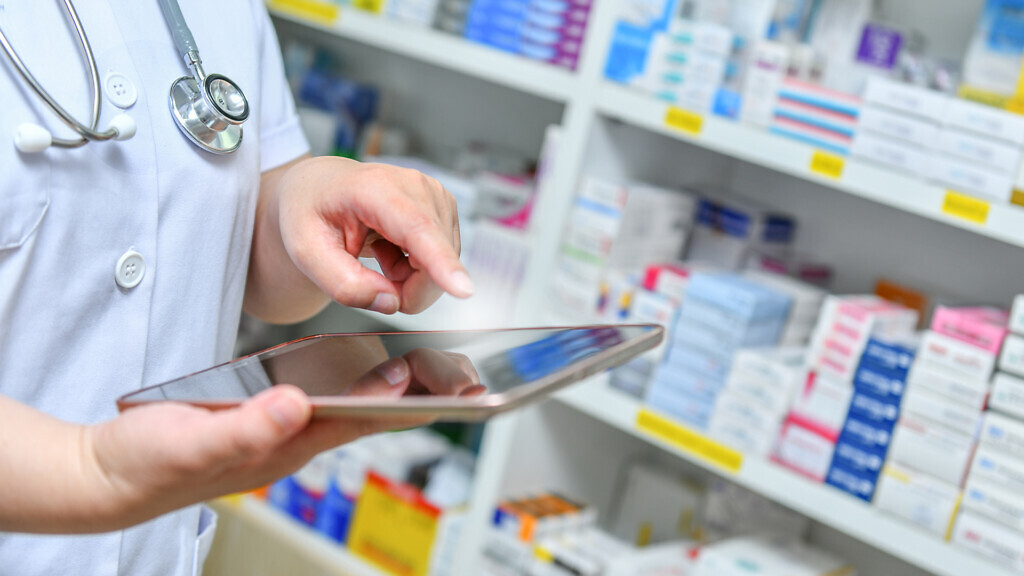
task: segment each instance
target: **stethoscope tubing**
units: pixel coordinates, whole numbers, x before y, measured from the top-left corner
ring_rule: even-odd
[[[118,134],[116,129],[97,131],[99,121],[101,102],[100,85],[98,69],[89,41],[77,13],[69,0],[63,0],[65,10],[76,31],[80,47],[88,65],[92,97],[92,120],[90,126],[85,126],[77,120],[61,106],[37,80],[18,55],[1,28],[0,31],[0,45],[16,69],[25,81],[59,119],[81,136],[77,139],[65,139],[53,138],[52,145],[65,148],[74,148],[82,146],[91,140],[102,141],[115,138]]]

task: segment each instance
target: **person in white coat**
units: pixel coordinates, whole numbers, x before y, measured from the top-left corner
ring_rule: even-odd
[[[237,152],[213,155],[184,138],[168,110],[169,85],[187,72],[156,0],[82,1],[77,14],[91,43],[101,84],[100,118],[106,121],[123,112],[133,118],[137,133],[131,139],[25,153],[0,141],[0,574],[183,576],[199,573],[213,533],[213,515],[195,504],[223,494],[263,485],[298,468],[317,452],[385,427],[388,423],[361,421],[311,422],[309,400],[294,387],[275,387],[235,410],[214,413],[181,405],[163,404],[116,413],[115,399],[127,392],[230,360],[242,310],[270,322],[295,322],[314,315],[331,300],[384,313],[422,311],[444,290],[460,298],[472,294],[473,285],[458,259],[460,246],[455,201],[436,181],[412,171],[333,158],[310,158],[283,75],[279,47],[262,0],[181,1],[181,8],[209,69],[225,74],[245,90],[251,110]],[[0,29],[37,80],[70,114],[90,118],[90,74],[74,31],[58,1],[0,2]],[[13,135],[26,121],[43,126],[60,138],[73,137],[6,59],[0,58],[0,135]],[[383,392],[400,395],[409,370],[399,362],[380,372]],[[369,271],[355,260],[360,254],[377,256],[385,275]]]

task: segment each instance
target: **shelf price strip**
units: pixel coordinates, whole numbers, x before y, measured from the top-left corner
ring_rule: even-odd
[[[845,165],[845,159],[841,156],[816,149],[812,156],[809,168],[811,172],[828,178],[837,179],[841,178]]]
[[[941,209],[943,213],[950,216],[970,221],[974,223],[982,225],[986,223],[990,208],[990,203],[952,190],[947,190]]]
[[[684,132],[693,136],[697,136],[701,133],[703,126],[703,117],[699,114],[673,106],[669,106],[666,111],[664,122],[666,126]]]
[[[743,459],[743,454],[654,412],[642,407],[638,412],[636,425],[639,430],[680,450],[702,461],[734,474],[738,473],[742,467]]]
[[[338,19],[340,12],[339,6],[322,0],[268,0],[267,5],[271,11],[287,14],[320,24],[332,24]]]

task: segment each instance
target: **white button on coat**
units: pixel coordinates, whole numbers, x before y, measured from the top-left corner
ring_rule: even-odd
[[[116,72],[109,72],[104,79],[104,92],[110,102],[119,108],[123,109],[127,109],[133,106],[137,100],[138,94],[136,87],[126,75]]]
[[[117,263],[115,271],[115,280],[118,286],[124,289],[130,289],[136,287],[142,280],[144,276],[146,268],[145,261],[141,254],[131,248],[121,256]]]

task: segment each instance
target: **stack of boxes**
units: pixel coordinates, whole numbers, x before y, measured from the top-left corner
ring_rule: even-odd
[[[644,89],[662,100],[699,112],[710,112],[714,107],[719,88],[725,80],[734,43],[733,32],[726,27],[710,23],[701,23],[689,21],[674,21],[667,30],[655,33],[644,65],[643,76],[637,83]]]
[[[866,105],[861,115],[853,147],[853,155],[932,180],[956,190],[1003,202],[1009,202],[1021,163],[1021,154],[1024,143],[1024,119],[1002,110],[948,97],[939,93],[880,78],[870,78],[864,96]]]
[[[826,151],[843,155],[849,154],[857,126],[857,120],[861,107],[861,100],[854,96],[786,77],[782,82],[770,127],[771,133],[801,141]]]
[[[998,353],[1006,333],[1006,313],[990,308],[940,308],[936,310],[930,330],[924,334],[915,364],[910,375],[901,416],[895,432],[888,462],[874,503],[879,507],[917,523],[940,535],[946,535],[961,495],[961,490],[975,447],[985,398]]]
[[[954,542],[978,552],[1017,571],[1024,571],[1024,557],[1020,552],[1024,547],[1024,482],[1024,296],[1018,296],[1008,321],[1010,333],[1004,339],[989,402],[989,411],[985,415],[981,430],[979,444],[967,476],[962,505],[952,536]]]
[[[744,265],[752,253],[764,251],[785,251],[792,243],[796,226],[794,219],[753,202],[738,199],[716,192],[701,199],[697,211],[697,221],[687,255],[688,260],[695,262],[709,262],[733,269],[738,269]]]
[[[726,381],[735,352],[741,348],[773,345],[777,343],[786,322],[792,302],[788,296],[760,285],[737,274],[716,274],[696,273],[688,282],[680,315],[672,334],[666,359],[658,369],[646,395],[647,404],[700,429],[706,429],[714,412],[715,402]]]
[[[663,189],[642,184],[624,185],[589,176],[583,181],[571,212],[569,224],[564,236],[557,269],[553,279],[553,287],[559,307],[564,313],[585,321],[593,319],[594,310],[598,305],[602,283],[612,271],[641,268],[650,263],[676,260],[684,248],[693,224],[696,203],[692,196],[680,191]]]
[[[569,0],[562,2],[547,2],[527,0],[474,0],[467,10],[462,30],[463,36],[472,41],[536,60],[575,70],[581,53],[582,44],[591,7],[591,0]]]
[[[789,295],[792,300],[792,307],[781,336],[778,345],[782,347],[790,347],[805,346],[811,336],[827,293],[822,289],[791,277],[780,274],[756,270],[750,270],[743,274],[749,278],[763,285]]]
[[[781,431],[773,457],[775,461],[817,481],[823,481],[833,460],[836,444],[844,427],[855,391],[854,382],[863,352],[872,338],[898,338],[912,333],[917,322],[916,312],[873,296],[828,296],[812,338],[808,359],[807,382],[797,397]],[[873,409],[865,401],[864,410]]]
[[[767,457],[779,432],[782,423],[791,406],[793,398],[804,381],[806,358],[806,348],[753,348],[740,350],[734,356],[732,366],[722,391],[718,397],[708,427],[709,436],[746,454]]]
[[[868,502],[872,499],[886,457],[904,393],[909,372],[914,360],[917,344],[914,338],[887,339],[873,336],[866,345],[853,381],[854,391],[847,417],[837,441],[831,464],[825,482]]]

